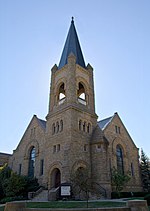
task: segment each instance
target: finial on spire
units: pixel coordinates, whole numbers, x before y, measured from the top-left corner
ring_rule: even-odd
[[[72,22],[71,20],[72,24],[74,21],[74,17],[72,15]]]

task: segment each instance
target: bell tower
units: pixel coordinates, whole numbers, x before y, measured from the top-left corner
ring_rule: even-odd
[[[86,67],[75,27],[73,17],[71,23],[69,30],[63,50],[60,61],[58,66],[55,64],[51,70],[51,79],[50,94],[49,111],[47,117],[47,138],[49,141],[47,148],[53,148],[54,152],[51,161],[58,161],[61,163],[59,169],[61,172],[61,182],[68,182],[72,171],[80,167],[91,167],[90,148],[90,141],[92,133],[95,128],[97,124],[97,116],[95,112],[94,88],[93,73],[93,69],[89,63]],[[55,153],[55,151],[59,151],[59,153]]]
[[[51,77],[50,99],[49,108],[49,114],[56,111],[61,109],[61,107],[67,106],[71,105],[87,111],[91,113],[91,114],[95,114],[94,88],[93,75],[93,69],[89,63],[86,67],[84,60],[79,41],[75,27],[73,17],[71,23],[71,24],[66,41],[64,47],[58,67],[56,64],[55,64],[51,71],[52,72]]]

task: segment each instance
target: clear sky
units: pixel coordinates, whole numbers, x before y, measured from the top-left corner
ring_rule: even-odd
[[[58,64],[71,21],[71,17],[74,16],[75,24],[86,64],[89,63],[94,67],[95,88],[96,110],[100,120],[101,119],[111,116],[117,111],[135,143],[140,148],[142,147],[146,154],[150,157],[150,96],[150,0],[77,0],[73,1],[67,0],[0,0],[0,103],[0,152],[11,153],[15,149],[24,133],[33,115],[36,114],[39,118],[44,119],[48,112],[50,77],[50,70],[55,63]]]

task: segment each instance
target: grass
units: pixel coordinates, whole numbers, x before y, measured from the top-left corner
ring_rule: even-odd
[[[28,202],[27,205],[28,208],[86,208],[86,202]],[[106,201],[108,202],[89,202],[89,207],[95,208],[106,207],[121,207],[125,206],[125,202],[110,202]],[[0,207],[0,211],[4,211],[4,207]],[[150,205],[149,207],[149,211],[150,211]]]
[[[28,202],[27,205],[28,208],[85,208],[87,207],[87,203],[85,202],[72,202],[60,201],[62,202],[58,201],[54,201],[56,202]],[[124,202],[110,202],[106,201],[108,202],[89,202],[88,207],[92,208],[105,207],[122,207],[126,205],[126,203]]]
[[[0,207],[0,211],[4,211],[4,206],[2,207]]]

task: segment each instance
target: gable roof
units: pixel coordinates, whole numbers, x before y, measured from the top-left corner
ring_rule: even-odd
[[[61,57],[60,62],[58,68],[59,69],[63,67],[63,66],[67,64],[68,55],[69,56],[72,52],[76,57],[76,63],[83,67],[84,68],[85,68],[85,64],[83,56],[80,45],[79,41],[75,27],[73,17],[71,23],[71,24],[67,37],[64,47]]]
[[[99,126],[102,130],[105,129],[105,128],[111,121],[113,117],[112,115],[111,117],[109,117],[99,121],[98,124]]]
[[[105,130],[108,125],[112,122],[115,116],[117,116],[117,119],[118,117],[124,129],[128,135],[135,147],[136,147],[136,145],[132,139],[132,138],[129,133],[127,129],[123,123],[117,112],[115,112],[113,116],[107,118],[99,121],[98,124],[98,125],[102,130],[103,132]]]
[[[46,121],[38,118],[37,116],[37,119],[39,123],[43,128],[44,129],[46,129]]]

